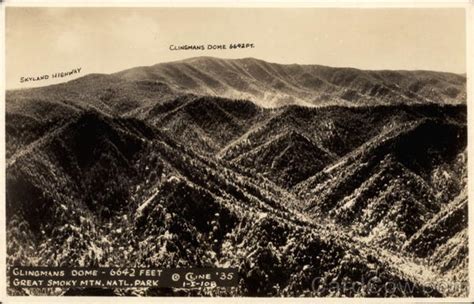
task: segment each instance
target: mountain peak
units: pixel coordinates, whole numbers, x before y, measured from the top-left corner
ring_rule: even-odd
[[[462,104],[466,102],[466,77],[457,74],[423,71],[372,71],[349,68],[336,68],[318,65],[282,64],[268,62],[252,57],[229,59],[206,56],[199,56],[171,62],[160,63],[150,66],[136,67],[108,75],[102,74],[91,74],[63,84],[34,89],[36,96],[45,99],[57,99],[58,95],[69,100],[78,100],[82,103],[96,103],[101,110],[113,110],[118,107],[119,112],[130,111],[158,100],[168,99],[184,94],[192,94],[204,96],[217,96],[230,99],[247,99],[264,108],[275,108],[290,105],[300,105],[316,107],[330,105],[368,106],[385,104],[414,103]],[[8,91],[9,99],[24,98],[30,90]],[[148,85],[140,86],[145,81]]]

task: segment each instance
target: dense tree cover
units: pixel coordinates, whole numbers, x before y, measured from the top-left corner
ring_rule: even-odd
[[[404,268],[405,264],[421,266],[439,275],[465,280],[466,249],[455,242],[465,240],[465,199],[448,205],[465,187],[465,128],[461,106],[440,109],[435,106],[401,107],[391,116],[394,107],[348,109],[340,107],[311,109],[292,107],[276,110],[263,110],[248,102],[194,97],[152,108],[156,117],[145,123],[135,118],[118,118],[94,111],[83,112],[39,140],[27,139],[17,140],[26,152],[13,154],[7,169],[8,265],[14,265],[192,267],[238,267],[240,284],[232,289],[175,290],[161,289],[113,290],[115,294],[165,295],[334,296],[438,296],[441,291],[426,288],[436,277],[425,278],[414,270]],[[35,294],[94,294],[111,292],[92,290],[30,290]],[[349,129],[367,119],[369,124],[380,126],[379,130],[360,129],[361,137],[350,135]],[[391,291],[384,287],[388,281],[409,287]],[[394,259],[380,253],[381,249],[390,251]],[[22,139],[22,133],[11,132],[12,138]],[[352,117],[353,121],[337,121],[337,117]],[[438,137],[426,137],[432,130],[437,130]],[[247,123],[259,125],[249,132]],[[28,291],[9,289],[15,295]],[[205,115],[217,115],[221,121]],[[240,154],[250,157],[239,160]]]

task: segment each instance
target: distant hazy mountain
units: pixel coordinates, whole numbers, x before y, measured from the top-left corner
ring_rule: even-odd
[[[8,259],[10,265],[51,265],[171,267],[238,267],[242,280],[235,290],[222,292],[218,295],[279,296],[466,296],[466,290],[444,290],[435,284],[451,281],[466,283],[468,278],[467,221],[467,125],[465,77],[453,74],[421,71],[367,71],[304,65],[278,65],[254,59],[229,60],[203,57],[133,69],[110,75],[90,75],[59,85],[7,92],[6,117],[7,164],[6,188]],[[204,291],[150,289],[137,291],[143,295],[209,295]],[[375,277],[377,284],[396,283],[408,287],[389,294],[385,288],[371,289],[366,282]],[[331,284],[355,283],[360,289],[334,292],[323,287]],[[88,290],[69,290],[69,294],[88,294]],[[14,294],[25,294],[22,290],[10,290]]]
[[[317,65],[301,65],[295,64],[287,65],[271,63],[252,58],[238,59],[221,59],[209,57],[198,57],[174,62],[162,63],[147,67],[138,67],[109,75],[101,74],[88,75],[66,83],[39,88],[19,90],[8,92],[9,99],[35,98],[40,99],[60,99],[70,101],[75,101],[107,111],[112,110],[121,113],[149,105],[154,100],[188,93],[207,96],[217,96],[234,99],[246,99],[264,107],[275,107],[293,104],[297,105],[316,106],[335,104],[352,106],[403,103],[419,103],[432,102],[449,104],[466,102],[466,76],[449,73],[426,71],[368,71],[349,68],[336,68]]]
[[[335,68],[317,65],[300,65],[296,64],[286,65],[271,63],[252,58],[238,59],[221,59],[209,57],[199,57],[176,62],[163,63],[148,67],[138,67],[114,74],[112,75],[128,81],[154,80],[164,83],[177,90],[204,95],[219,96],[236,99],[248,99],[264,107],[273,107],[293,104],[314,106],[330,104],[345,104],[349,105],[426,102],[458,103],[466,101],[465,77],[460,75],[425,71],[367,71],[350,68]]]

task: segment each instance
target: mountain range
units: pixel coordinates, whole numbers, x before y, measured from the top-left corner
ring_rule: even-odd
[[[226,290],[174,290],[150,288],[145,290],[114,290],[114,294],[133,295],[309,296],[461,296],[467,294],[468,271],[466,78],[462,75],[427,71],[369,71],[313,65],[282,65],[251,58],[231,59],[200,57],[146,67],[139,67],[112,74],[92,74],[64,83],[45,87],[6,91],[7,215],[7,248],[9,265],[179,267],[237,267],[241,278],[239,286]],[[358,288],[329,289],[330,284],[355,284]],[[86,295],[96,291],[70,289],[61,293]],[[463,288],[444,290],[443,283],[455,281]],[[27,294],[27,290],[9,289],[10,294]],[[405,287],[387,290],[387,283]],[[368,281],[377,283],[378,288],[372,288]]]

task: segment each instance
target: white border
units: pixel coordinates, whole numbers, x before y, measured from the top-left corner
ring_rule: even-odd
[[[343,8],[466,8],[466,60],[468,119],[468,193],[469,201],[474,195],[474,184],[470,182],[474,172],[474,154],[473,150],[474,134],[474,107],[471,107],[474,84],[472,76],[474,59],[472,38],[474,34],[474,0],[455,1],[443,0],[422,0],[412,1],[408,0],[388,1],[364,0],[366,1],[348,0],[338,2],[333,0],[303,1],[287,1],[283,0],[263,1],[233,0],[196,1],[168,0],[142,1],[138,3],[122,0],[85,0],[81,1],[73,0],[54,1],[50,0],[7,0],[0,4],[0,24],[1,36],[0,49],[0,65],[3,69],[0,74],[0,87],[2,104],[0,111],[0,183],[0,302],[11,303],[111,303],[211,303],[257,303],[268,302],[279,303],[284,302],[313,303],[418,303],[469,302],[474,301],[474,252],[473,248],[474,240],[474,206],[469,202],[469,263],[470,295],[465,298],[251,298],[247,297],[235,298],[201,298],[179,297],[53,297],[14,297],[6,295],[6,246],[5,223],[5,110],[5,47],[5,7],[25,7],[29,6],[44,7],[48,6],[63,7],[247,7],[251,8],[290,7],[302,8],[306,7]]]

